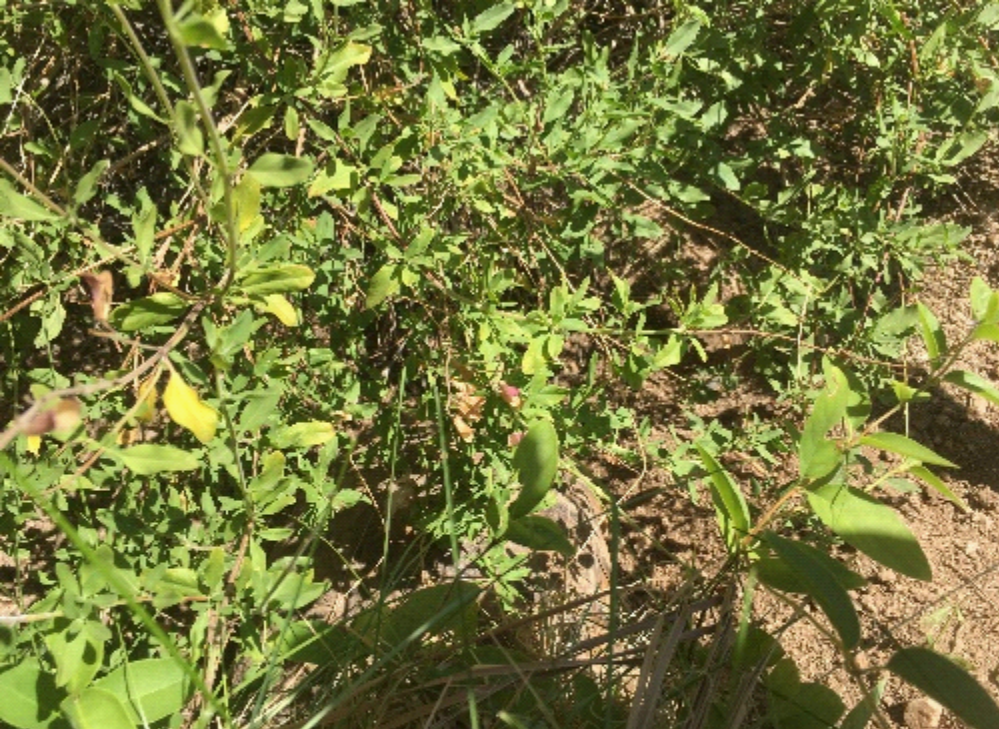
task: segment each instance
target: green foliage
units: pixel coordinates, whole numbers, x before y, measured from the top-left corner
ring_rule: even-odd
[[[845,661],[864,636],[849,594],[863,579],[828,554],[831,534],[902,574],[929,580],[931,568],[911,531],[879,494],[887,482],[910,476],[964,506],[928,467],[955,465],[907,436],[884,431],[871,403],[889,398],[895,413],[946,381],[999,404],[999,390],[981,376],[952,366],[972,342],[999,342],[999,294],[977,279],[969,291],[974,328],[950,344],[932,310],[902,294],[930,262],[956,254],[968,229],[924,219],[921,205],[956,181],[959,166],[986,145],[999,107],[999,79],[982,37],[999,27],[995,3],[973,7],[928,0],[906,15],[890,3],[749,1],[718,4],[650,3],[647,11],[618,13],[590,0],[448,3],[273,2],[7,2],[0,9],[0,296],[0,380],[7,428],[0,437],[0,547],[26,576],[0,657],[0,714],[11,727],[179,725],[264,725],[294,715],[364,724],[401,705],[361,699],[403,685],[424,696],[444,679],[466,690],[467,718],[526,725],[564,715],[591,727],[623,725],[617,672],[554,677],[516,669],[530,690],[490,685],[476,667],[539,659],[497,638],[504,615],[529,611],[533,558],[573,559],[576,535],[556,518],[557,493],[603,453],[665,468],[692,489],[703,475],[730,558],[723,579],[814,599],[832,626]],[[800,423],[763,419],[741,432],[694,415],[693,403],[743,376],[711,350],[711,337],[741,333],[761,383],[799,407]],[[771,636],[749,675],[774,699],[767,719],[777,726],[828,726],[847,711],[831,689],[805,682]],[[669,369],[690,385],[690,400],[678,403],[695,434],[667,453],[648,442],[649,420],[622,404]],[[933,695],[967,688],[968,678],[940,670],[942,685],[923,678],[943,658],[904,648],[886,668]],[[799,468],[792,484],[743,484],[722,464],[738,449]],[[873,363],[897,359],[917,336],[929,356],[924,379],[901,382]],[[356,586],[360,604],[328,623],[305,613],[335,589]],[[777,531],[799,495],[817,528],[792,540]],[[602,483],[614,531],[637,501]],[[297,663],[316,666],[287,702],[275,688]],[[994,726],[991,705],[950,708],[975,726]],[[374,568],[343,550],[343,537],[374,544]],[[351,531],[367,509],[382,518],[377,539]],[[19,535],[39,518],[63,535],[47,542]],[[899,463],[875,473],[862,448],[890,453]],[[734,689],[695,716],[743,705]],[[859,727],[878,709],[865,702],[844,720]]]

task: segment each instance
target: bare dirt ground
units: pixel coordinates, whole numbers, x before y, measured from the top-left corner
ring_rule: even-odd
[[[948,655],[970,670],[999,702],[999,486],[999,408],[949,384],[933,394],[932,401],[912,407],[907,424],[901,417],[886,425],[896,432],[907,432],[961,467],[942,476],[971,509],[966,513],[939,495],[922,492],[900,495],[893,501],[919,540],[933,568],[934,580],[928,583],[903,577],[856,554],[852,564],[870,583],[856,594],[856,603],[864,624],[863,660],[873,667],[881,664],[899,646],[923,645]],[[963,194],[934,204],[940,218],[972,227],[973,232],[962,248],[974,261],[954,262],[932,268],[911,292],[937,314],[950,342],[958,341],[973,323],[968,304],[969,285],[976,275],[999,288],[999,156],[993,150],[964,175]],[[848,702],[860,696],[827,643],[808,621],[798,621],[782,638],[782,646],[795,658],[804,680],[818,680],[837,689]],[[882,705],[896,725],[922,729],[926,726],[906,710],[919,694],[895,679],[888,683]],[[999,378],[999,344],[981,343],[970,348],[956,365],[996,382]],[[767,624],[778,625],[790,611],[774,604],[771,613],[760,616]],[[963,725],[945,711],[938,726],[958,727]],[[693,533],[690,541],[698,542],[701,535]],[[684,539],[673,530],[673,539]]]
[[[885,424],[890,431],[907,433],[960,466],[942,477],[969,508],[967,513],[934,492],[899,494],[891,500],[914,532],[933,569],[932,583],[906,578],[854,552],[839,554],[870,582],[854,595],[865,635],[858,662],[873,667],[883,665],[894,650],[906,646],[925,646],[947,655],[971,671],[999,702],[999,455],[999,408],[948,384],[937,391],[929,402],[912,406],[907,419],[899,417]],[[652,602],[661,601],[692,575],[709,575],[725,561],[714,514],[706,497],[696,506],[678,483],[658,470],[605,468],[596,467],[598,477],[617,497],[661,486],[658,497],[634,510],[624,527],[619,561],[625,583],[640,584]],[[930,205],[934,218],[971,227],[973,233],[961,246],[968,259],[933,266],[908,292],[910,301],[922,301],[937,315],[951,343],[959,341],[973,323],[968,303],[969,286],[975,275],[999,289],[999,152],[991,150],[964,172],[960,193]],[[862,695],[827,640],[808,620],[797,620],[781,637],[782,646],[797,663],[803,681],[818,681],[835,689],[851,708]],[[671,448],[683,434],[684,416],[676,407],[682,385],[674,376],[656,376],[637,394],[621,396],[628,406],[653,421],[652,436]],[[780,404],[747,379],[694,411],[706,420],[717,418],[736,430],[750,421],[753,411],[779,412]],[[963,727],[953,716],[918,716],[919,692],[893,678],[886,685],[881,706],[896,726],[920,729]],[[999,345],[981,342],[967,350],[956,366],[999,383]],[[724,463],[745,488],[764,474],[779,482],[774,466],[750,457]],[[777,600],[760,599],[756,618],[773,630],[792,617],[792,610]],[[711,250],[696,243],[692,270],[710,265]],[[818,608],[809,610],[821,624],[825,621]],[[920,353],[915,350],[911,359],[918,368]]]

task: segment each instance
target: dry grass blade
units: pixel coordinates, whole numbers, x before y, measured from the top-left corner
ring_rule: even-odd
[[[681,643],[685,628],[692,614],[691,606],[685,605],[676,613],[662,615],[658,621],[646,651],[644,662],[638,679],[628,723],[628,729],[640,729],[653,725],[653,721],[667,673],[672,663],[677,648]],[[664,637],[665,629],[669,620],[673,621]]]

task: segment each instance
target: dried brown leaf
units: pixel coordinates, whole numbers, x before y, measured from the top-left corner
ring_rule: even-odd
[[[93,313],[96,320],[102,322],[107,322],[113,298],[113,279],[111,273],[106,271],[88,272],[83,273],[79,276],[89,288]]]

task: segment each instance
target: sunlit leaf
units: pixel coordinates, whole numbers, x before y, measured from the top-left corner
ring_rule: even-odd
[[[60,707],[69,720],[74,729],[134,729],[134,724],[120,698],[111,692],[101,688],[89,687],[77,694],[69,696],[61,703]]]
[[[935,474],[928,469],[922,466],[913,466],[908,470],[911,474],[917,477],[926,483],[964,511],[969,511],[968,506]]]
[[[956,468],[956,464],[944,458],[925,446],[903,435],[889,432],[878,432],[865,435],[859,439],[862,444],[897,454],[910,459],[929,464],[947,467]]]
[[[163,394],[162,400],[168,414],[173,421],[190,431],[203,443],[209,443],[214,437],[218,426],[219,416],[217,411],[203,402],[196,391],[186,383],[177,371],[173,370]]]
[[[493,30],[509,17],[516,9],[515,3],[510,2],[501,2],[481,12],[471,21],[470,29],[471,35],[476,35]]]
[[[661,51],[662,56],[673,57],[679,55],[689,48],[696,38],[702,26],[700,20],[693,18],[689,18],[672,31]]]
[[[109,318],[111,324],[116,328],[125,332],[141,330],[153,326],[170,322],[180,317],[187,311],[188,302],[176,294],[169,292],[158,292],[147,297],[124,303],[116,307]]]
[[[175,105],[176,130],[178,138],[178,148],[182,154],[199,157],[203,154],[204,147],[203,133],[200,129],[196,107],[190,102],[182,100]]]
[[[155,658],[128,662],[95,682],[93,687],[103,689],[126,699],[124,705],[133,723],[140,724],[140,716],[151,724],[174,715],[183,709],[189,692],[189,683],[185,669],[173,658]]]
[[[261,301],[257,305],[257,310],[262,312],[271,314],[287,327],[296,327],[299,323],[298,313],[293,304],[284,296],[280,294],[269,294],[262,297]]]
[[[547,420],[538,420],[528,427],[527,432],[518,445],[512,463],[516,470],[521,487],[520,492],[509,508],[510,518],[515,519],[527,515],[538,505],[547,494],[553,483],[558,471],[559,459],[559,438],[553,424]]]
[[[65,690],[56,687],[54,677],[41,669],[36,658],[28,658],[24,659],[13,668],[0,673],[0,694],[3,698],[0,702],[0,721],[18,729],[46,729],[50,727],[65,727],[65,722],[58,708],[60,703],[66,696]]]
[[[196,470],[201,464],[199,460],[194,454],[173,446],[153,444],[141,444],[119,451],[118,455],[126,466],[138,475],[153,475],[158,473]]]
[[[952,370],[945,375],[943,379],[946,381],[978,395],[984,398],[989,402],[999,405],[999,390],[987,380],[973,372],[962,370]]]
[[[313,162],[307,158],[274,153],[265,153],[256,159],[247,170],[247,174],[252,176],[263,187],[284,187],[296,185],[305,182],[313,173]]]
[[[735,551],[741,539],[749,533],[751,525],[750,513],[744,496],[736,483],[712,455],[701,444],[695,444],[709,479],[713,501],[715,506],[723,536],[730,551]]]
[[[842,460],[842,455],[835,443],[827,439],[827,433],[836,425],[842,422],[846,416],[851,399],[850,382],[844,372],[827,361],[826,374],[826,385],[814,402],[812,412],[804,425],[799,445],[799,466],[802,477],[811,480],[819,480],[828,476],[838,468]]]
[[[11,183],[4,179],[0,178],[0,217],[10,218],[28,221],[48,221],[58,219],[58,215],[44,207],[30,198],[23,195],[16,191]]]
[[[239,280],[239,286],[245,293],[262,296],[270,294],[304,290],[311,286],[315,278],[315,274],[308,266],[284,263],[271,265],[253,269],[244,274]]]
[[[178,30],[182,41],[185,45],[220,50],[225,50],[229,47],[226,38],[229,28],[228,18],[223,8],[217,6],[204,14],[192,13],[180,21],[178,25]]]
[[[919,318],[919,329],[931,363],[936,363],[942,355],[947,353],[946,337],[937,319],[930,309],[920,302],[917,306]]]
[[[905,575],[923,580],[930,580],[932,576],[930,566],[924,553],[913,534],[894,510],[864,492],[838,484],[830,484],[808,492],[808,500],[816,514],[830,529],[850,544],[880,563]]]
[[[254,225],[260,216],[261,186],[252,175],[244,175],[240,181],[233,189],[233,199],[236,209],[237,224],[240,232],[245,232]]]
[[[275,447],[283,449],[298,448],[308,448],[326,444],[336,436],[336,429],[332,423],[324,421],[305,421],[286,426],[275,431],[270,437]]]
[[[400,266],[396,264],[385,264],[374,274],[369,282],[365,302],[365,309],[373,309],[398,292],[401,286],[398,274]]]

